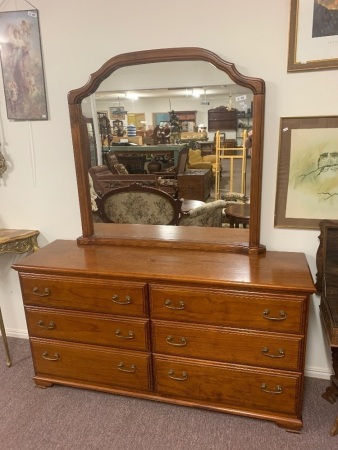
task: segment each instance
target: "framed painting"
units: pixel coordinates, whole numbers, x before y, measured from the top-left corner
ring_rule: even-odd
[[[127,111],[125,111],[124,107],[111,107],[109,108],[110,114],[110,119],[112,120],[121,119],[119,120],[124,120],[125,118],[125,113],[126,115]]]
[[[17,120],[48,120],[46,94],[40,36],[40,34],[38,10],[33,10],[0,12],[0,34],[1,46],[0,55],[7,113],[8,119]]]
[[[332,69],[338,68],[338,0],[291,0],[289,44],[287,72]]]
[[[323,116],[319,117],[301,117],[281,118],[276,196],[275,209],[275,227],[286,228],[313,229],[319,229],[319,222],[325,219],[332,220],[338,218],[338,116]]]

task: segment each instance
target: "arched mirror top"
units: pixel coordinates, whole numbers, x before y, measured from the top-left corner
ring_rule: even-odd
[[[235,64],[225,61],[213,52],[205,49],[194,47],[186,47],[182,48],[172,48],[148,50],[121,54],[111,58],[101,68],[91,75],[88,81],[83,87],[71,91],[68,96],[68,102],[70,105],[75,104],[80,104],[84,98],[96,92],[101,83],[115,71],[121,68],[135,65],[176,61],[203,61],[208,62],[220,70],[226,73],[231,79],[235,83],[248,88],[252,91],[254,95],[261,94],[265,94],[265,84],[262,79],[244,76],[236,69]]]
[[[79,240],[80,244],[112,245],[116,244],[150,246],[174,246],[178,248],[205,249],[212,251],[236,252],[253,254],[265,252],[265,247],[260,243],[261,185],[263,146],[265,83],[262,79],[245,76],[238,71],[234,63],[227,62],[214,53],[205,49],[193,47],[148,50],[121,54],[110,59],[98,70],[90,75],[88,82],[82,87],[69,92],[68,97],[75,163],[78,186],[83,236]],[[248,229],[222,228],[205,228],[165,225],[124,225],[113,223],[95,224],[92,215],[90,189],[88,179],[88,171],[90,154],[87,124],[83,117],[82,102],[103,87],[107,78],[119,69],[125,70],[129,67],[174,62],[205,62],[222,72],[235,83],[251,91],[253,100],[252,105],[252,129],[253,133],[252,146],[250,190],[250,224]]]

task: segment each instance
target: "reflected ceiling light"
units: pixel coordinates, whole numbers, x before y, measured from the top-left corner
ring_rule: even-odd
[[[199,98],[203,92],[201,89],[195,89],[191,90],[187,89],[186,88],[185,93],[188,98],[188,96],[192,96],[196,98]]]
[[[201,89],[193,89],[192,93],[193,97],[199,98],[203,92]]]
[[[139,96],[137,94],[131,93],[126,93],[126,98],[132,100],[138,100]]]

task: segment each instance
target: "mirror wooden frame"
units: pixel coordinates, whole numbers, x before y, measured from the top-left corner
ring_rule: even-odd
[[[181,47],[149,50],[120,54],[107,61],[101,68],[91,75],[87,83],[82,87],[69,92],[68,99],[79,199],[83,235],[77,240],[80,245],[98,244],[103,245],[135,245],[147,247],[166,246],[181,248],[202,249],[217,251],[257,254],[265,252],[265,247],[260,244],[260,224],[263,147],[265,92],[265,84],[262,79],[245,76],[238,72],[234,64],[224,60],[214,53],[206,49],[195,47]],[[94,93],[102,82],[115,71],[123,67],[172,61],[205,61],[227,74],[231,80],[240,85],[250,89],[253,93],[253,134],[251,170],[250,205],[250,225],[248,230],[220,228],[216,229],[191,227],[170,227],[150,225],[144,225],[95,224],[95,230],[91,209],[91,203],[88,178],[88,170],[89,140],[82,113],[81,103],[83,99]],[[110,225],[109,230],[105,227]]]

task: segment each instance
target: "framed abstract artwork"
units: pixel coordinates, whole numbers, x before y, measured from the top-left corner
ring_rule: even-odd
[[[326,219],[337,219],[338,215],[338,116],[322,116],[318,117],[300,117],[280,118],[280,136],[275,210],[275,227],[286,228],[319,229],[319,221]]]
[[[0,32],[1,46],[0,55],[7,113],[8,119],[17,120],[47,120],[48,118],[45,83],[42,57],[38,11],[34,9],[32,10],[0,12]]]
[[[335,0],[291,0],[290,20],[289,46],[287,72],[291,72],[317,70],[332,69],[338,68],[338,2]]]

